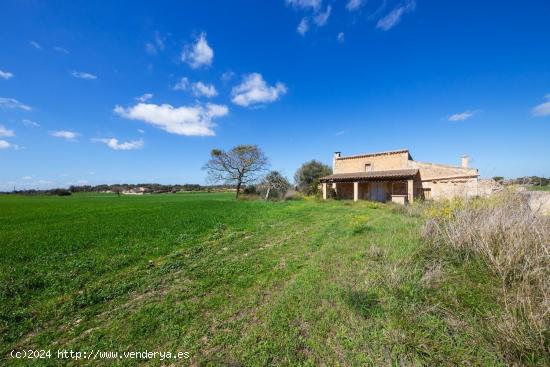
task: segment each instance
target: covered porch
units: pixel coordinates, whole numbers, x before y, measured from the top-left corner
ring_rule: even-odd
[[[418,175],[418,169],[408,169],[404,170],[398,170],[376,171],[352,173],[335,174],[321,178],[323,200],[332,197],[339,199],[345,199],[357,201],[361,199],[382,202],[391,201],[402,204],[413,201],[414,197],[414,183]]]

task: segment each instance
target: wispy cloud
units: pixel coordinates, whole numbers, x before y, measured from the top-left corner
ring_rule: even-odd
[[[308,9],[309,8],[314,10],[318,10],[322,2],[322,0],[286,0],[286,3],[296,8]]]
[[[175,90],[187,90],[189,86],[189,79],[186,77],[182,77],[173,87],[172,89]]]
[[[0,149],[6,149],[13,148],[13,145],[9,142],[5,140],[0,139]]]
[[[549,94],[545,96],[546,100],[546,102],[544,102],[536,106],[532,109],[532,114],[535,116],[549,116],[550,114],[550,94]]]
[[[15,136],[15,132],[12,130],[6,128],[2,125],[0,125],[0,137],[13,137]]]
[[[246,107],[252,105],[270,103],[277,100],[288,91],[284,83],[278,82],[273,86],[268,86],[260,73],[252,73],[244,76],[242,83],[236,86],[232,90],[232,100],[235,104]]]
[[[203,82],[199,81],[200,82],[193,83],[192,88],[194,94],[198,97],[202,96],[210,98],[216,96],[218,93],[215,87],[211,84],[204,84]]]
[[[194,44],[190,45],[186,45],[183,50],[181,56],[181,60],[189,64],[193,69],[199,68],[203,66],[207,66],[211,65],[214,55],[214,51],[209,45],[206,38],[206,33],[202,32],[199,37]]]
[[[343,43],[345,40],[345,36],[344,32],[339,32],[337,36],[337,40],[339,43]]]
[[[221,75],[221,79],[224,83],[228,82],[233,79],[236,75],[235,72],[231,71],[226,71]]]
[[[149,93],[146,93],[140,96],[135,98],[138,102],[145,102],[149,100],[153,97],[153,94]]]
[[[156,31],[155,34],[154,40],[151,42],[146,43],[145,48],[147,53],[154,55],[165,49],[165,41],[164,39],[158,31]]]
[[[86,72],[73,71],[71,74],[74,77],[80,79],[89,80],[93,80],[97,79],[97,76],[93,74]]]
[[[119,140],[115,138],[102,139],[101,137],[96,139],[92,139],[92,142],[96,142],[105,144],[110,148],[114,150],[132,150],[141,149],[144,144],[143,140],[139,139],[140,140],[133,140],[125,142],[119,142]]]
[[[58,131],[54,131],[50,132],[51,136],[64,139],[68,141],[76,141],[76,138],[81,135],[80,134],[72,131],[65,130],[62,130]]]
[[[336,131],[335,136],[340,136],[345,134],[349,131],[346,130],[342,130],[337,132]]]
[[[470,118],[476,114],[477,114],[478,111],[465,111],[463,112],[454,114],[448,117],[448,121],[454,121],[452,122],[460,121],[464,121]]]
[[[20,109],[24,110],[29,111],[33,108],[20,102],[17,99],[11,98],[0,97],[0,108],[13,109]]]
[[[213,128],[215,126],[214,119],[227,115],[229,111],[225,105],[210,104],[191,106],[174,107],[169,104],[163,104],[161,105],[153,104],[140,103],[134,106],[126,108],[117,105],[114,109],[115,114],[127,119],[144,121],[169,133],[188,136],[211,136],[215,135]]]
[[[321,27],[327,24],[329,17],[330,17],[332,8],[331,5],[328,5],[325,11],[326,12],[321,12],[317,14],[313,17],[314,23],[320,27]]]
[[[21,122],[26,126],[31,127],[40,127],[40,124],[32,120],[27,119],[23,119]]]
[[[364,5],[365,1],[363,0],[349,0],[347,4],[346,5],[346,9],[351,12],[352,11],[356,11],[358,10]]]
[[[416,6],[415,0],[412,0],[405,4],[393,9],[392,11],[378,21],[376,27],[385,31],[389,30],[399,23],[403,15],[414,10]]]
[[[298,25],[297,30],[297,31],[300,35],[304,36],[307,32],[309,29],[309,22],[307,18],[305,16],[304,19],[303,17]]]
[[[57,52],[65,54],[69,54],[71,52],[65,48],[59,46],[55,46],[54,48],[53,46],[53,50]]]
[[[41,50],[42,50],[42,46],[36,42],[31,40],[30,42],[29,40],[29,44],[36,49]]]
[[[0,78],[6,80],[7,80],[11,79],[14,75],[13,73],[5,71],[0,70]]]

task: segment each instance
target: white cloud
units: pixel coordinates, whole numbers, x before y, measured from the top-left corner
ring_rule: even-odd
[[[345,36],[344,32],[339,32],[337,36],[337,40],[339,43],[343,43],[345,40]]]
[[[97,76],[93,74],[85,72],[83,72],[73,71],[71,74],[73,77],[81,79],[89,80],[93,80],[97,79]]]
[[[322,0],[286,0],[286,3],[294,7],[299,8],[305,9],[310,8],[314,10],[316,10],[320,7]]]
[[[174,85],[173,90],[187,90],[187,89],[189,85],[189,81],[187,77],[183,77]]]
[[[29,44],[36,49],[41,50],[42,48],[42,46],[36,42],[34,41],[29,41]]]
[[[203,31],[199,37],[194,45],[187,45],[182,52],[181,59],[185,62],[189,64],[193,68],[198,68],[202,66],[207,66],[211,65],[214,55],[214,51],[208,44],[206,39],[206,35]]]
[[[379,20],[376,27],[385,31],[389,30],[398,24],[404,14],[414,10],[416,6],[415,0],[411,0],[406,4],[398,7],[394,9],[384,17]]]
[[[24,176],[20,178],[23,180],[31,180],[34,178],[31,176]]]
[[[142,129],[137,129],[138,133],[143,134],[146,132]]]
[[[29,111],[32,109],[31,107],[22,103],[15,99],[11,98],[0,97],[0,108],[14,108]]]
[[[448,121],[463,121],[468,119],[473,116],[478,112],[476,111],[465,111],[465,112],[454,114],[450,116],[449,115]]]
[[[327,23],[331,13],[331,9],[332,9],[330,5],[329,4],[324,12],[319,13],[313,17],[314,22],[320,27],[326,25],[326,23]]]
[[[361,8],[364,4],[364,0],[349,0],[347,4],[346,5],[347,10],[350,11],[355,11]]]
[[[11,78],[15,75],[10,72],[0,70],[0,78],[6,80],[12,79]]]
[[[269,86],[264,80],[261,74],[257,73],[252,73],[244,76],[242,83],[236,86],[232,89],[233,103],[245,107],[250,105],[274,102],[287,92],[286,86],[282,83],[278,82],[273,86]]]
[[[40,127],[40,124],[34,121],[28,119],[24,119],[21,121],[25,126],[34,127]]]
[[[228,114],[228,108],[224,105],[209,104],[203,105],[174,107],[169,104],[158,105],[154,104],[138,103],[140,104],[127,108],[117,105],[114,110],[116,114],[127,119],[144,121],[167,132],[180,135],[191,136],[211,136],[215,135],[213,130],[215,118],[222,117]]]
[[[297,28],[297,32],[303,36],[309,29],[309,23],[307,18],[302,18]]]
[[[0,138],[0,149],[7,149],[12,147],[12,143],[11,145],[8,141],[2,140]]]
[[[1,125],[0,126],[0,137],[13,137],[15,136],[15,132],[12,130],[8,129]]]
[[[135,98],[137,101],[141,102],[145,102],[152,98],[153,96],[154,95],[150,93],[146,93],[140,96]]]
[[[57,51],[57,52],[65,54],[69,54],[71,52],[65,48],[57,46],[53,47],[53,50]]]
[[[68,141],[75,141],[76,139],[80,134],[75,132],[65,130],[62,130],[58,131],[54,131],[50,133],[50,135],[56,137],[64,139]]]
[[[124,142],[119,142],[119,140],[115,138],[110,138],[106,139],[92,139],[92,142],[97,142],[106,144],[110,148],[114,150],[132,150],[141,149],[144,144],[143,140],[135,140]]]
[[[211,84],[205,84],[199,81],[199,82],[194,83],[192,86],[193,93],[198,97],[202,96],[209,97],[213,97],[217,95],[218,93],[215,87]]]
[[[532,114],[535,116],[546,116],[550,115],[550,94],[549,94],[545,96],[545,97],[547,101],[540,104],[536,106],[532,109]]]

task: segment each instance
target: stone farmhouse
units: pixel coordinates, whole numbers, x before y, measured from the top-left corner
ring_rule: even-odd
[[[478,188],[478,170],[469,166],[469,156],[462,156],[461,166],[455,166],[415,161],[407,149],[349,156],[342,156],[340,152],[334,153],[333,162],[333,174],[320,179],[324,199],[335,197],[342,199],[384,201],[391,201],[403,204],[418,199],[430,200],[435,199],[450,198],[455,196],[470,197],[479,195]]]

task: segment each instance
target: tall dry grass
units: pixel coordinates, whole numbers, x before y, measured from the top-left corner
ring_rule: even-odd
[[[529,361],[537,364],[550,362],[550,217],[537,214],[530,209],[525,195],[514,193],[503,193],[488,199],[463,201],[452,205],[442,203],[439,209],[431,207],[427,212],[430,217],[424,228],[423,237],[434,246],[443,247],[459,253],[465,260],[473,256],[481,258],[500,280],[502,311],[491,315],[488,325],[497,344],[509,362],[518,363]]]

